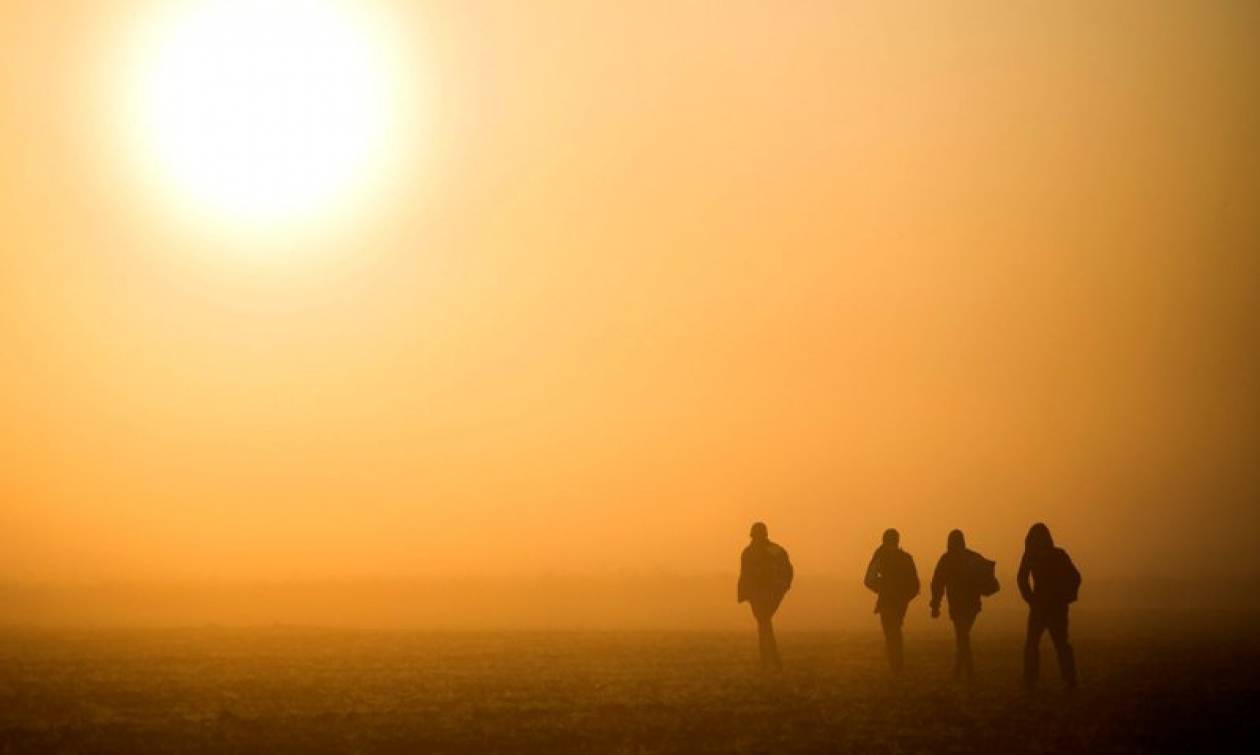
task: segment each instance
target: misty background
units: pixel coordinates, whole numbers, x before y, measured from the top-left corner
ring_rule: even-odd
[[[257,250],[161,216],[116,151],[109,70],[119,29],[147,4],[56,1],[0,10],[0,343],[0,623],[308,623],[449,626],[714,627],[748,622],[734,602],[734,575],[750,522],[763,519],[797,564],[798,585],[783,607],[785,627],[871,621],[860,575],[885,526],[898,526],[926,581],[952,527],[999,564],[1004,610],[1018,608],[1012,578],[1028,525],[1045,520],[1085,574],[1082,610],[1199,601],[1252,611],[1257,604],[1260,407],[1260,5],[1248,2],[884,3],[386,3],[417,48],[424,113],[405,181],[357,227],[321,240]]]

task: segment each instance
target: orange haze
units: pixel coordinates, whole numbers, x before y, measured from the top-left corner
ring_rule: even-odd
[[[387,9],[414,50],[421,128],[392,194],[336,233],[266,248],[165,216],[118,156],[109,69],[128,20],[154,3],[59,0],[0,8],[0,474],[0,582],[690,575],[732,574],[750,522],[764,518],[801,573],[856,581],[883,528],[895,525],[926,570],[955,526],[1009,569],[1031,522],[1044,519],[1090,577],[1259,576],[1257,495],[1260,491],[1260,4],[1252,2],[538,3],[393,2]]]

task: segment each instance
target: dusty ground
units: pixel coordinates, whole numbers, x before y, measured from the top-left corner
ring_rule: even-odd
[[[1142,752],[1199,749],[1237,734],[1255,735],[1260,708],[1260,642],[1247,633],[1157,637],[1120,633],[1076,639],[1084,686],[1075,698],[1061,695],[1049,647],[1045,649],[1046,690],[1030,698],[1019,690],[1019,635],[977,633],[980,681],[970,688],[947,682],[950,646],[944,632],[910,638],[908,675],[896,684],[887,679],[876,634],[783,634],[781,641],[789,669],[780,677],[766,679],[753,670],[753,637],[733,634],[386,633],[277,629],[199,631],[0,632],[0,753],[110,753],[185,752],[281,753],[566,752]]]

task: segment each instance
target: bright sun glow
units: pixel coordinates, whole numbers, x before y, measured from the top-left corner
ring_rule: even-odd
[[[144,30],[134,67],[135,129],[139,149],[164,195],[170,192],[189,211],[216,223],[266,231],[289,228],[346,212],[383,173],[396,146],[401,90],[398,68],[380,23],[350,0],[198,0],[167,6]]]

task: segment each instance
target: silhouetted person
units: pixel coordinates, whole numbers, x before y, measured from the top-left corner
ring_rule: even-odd
[[[1054,644],[1063,681],[1068,689],[1074,689],[1078,683],[1073,651],[1068,640],[1068,606],[1077,599],[1081,576],[1064,549],[1055,546],[1049,530],[1045,524],[1037,523],[1031,527],[1026,537],[1025,550],[1018,571],[1018,584],[1021,595],[1030,607],[1024,658],[1024,682],[1030,690],[1036,686],[1039,673],[1039,646],[1042,633],[1048,631]]]
[[[942,597],[947,598],[949,616],[955,628],[956,646],[954,679],[970,679],[975,675],[970,642],[970,632],[981,609],[982,596],[996,593],[997,585],[993,570],[993,563],[974,551],[967,549],[963,532],[956,529],[948,533],[947,550],[938,561],[931,582],[931,617],[939,618]]]
[[[752,525],[750,532],[751,542],[742,552],[737,595],[738,602],[749,602],[758,626],[760,658],[763,669],[778,669],[782,666],[772,624],[772,619],[786,593],[790,588],[794,573],[786,550],[769,540],[767,527],[764,523],[758,522]]]
[[[879,615],[886,641],[889,663],[894,673],[899,673],[904,666],[902,626],[909,602],[920,593],[920,582],[912,556],[899,548],[899,532],[893,528],[884,531],[882,544],[874,553],[866,571],[864,585],[878,594],[875,611]]]

